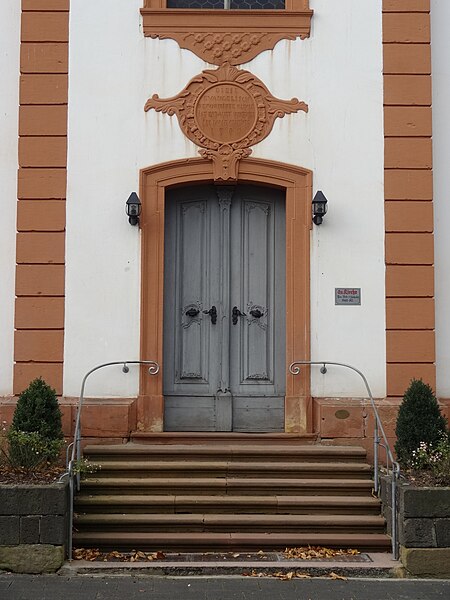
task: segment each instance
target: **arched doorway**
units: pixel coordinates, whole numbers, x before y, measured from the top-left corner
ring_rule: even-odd
[[[296,378],[289,374],[286,367],[292,360],[309,359],[309,243],[311,216],[311,172],[302,168],[266,160],[249,158],[242,161],[240,165],[238,187],[249,184],[259,189],[268,188],[281,192],[285,199],[285,236],[283,253],[285,296],[283,327],[285,334],[283,342],[284,350],[276,349],[277,353],[283,352],[282,360],[277,361],[283,365],[283,386],[278,386],[284,393],[284,426],[280,426],[285,432],[310,433],[312,429],[311,402],[308,370]],[[165,254],[165,214],[166,198],[178,188],[192,185],[206,187],[214,185],[211,163],[202,159],[188,159],[157,165],[141,171],[142,226],[142,297],[141,320],[141,358],[155,357],[161,364],[161,374],[156,378],[141,377],[141,387],[137,407],[138,428],[143,431],[164,431],[164,308]],[[166,326],[166,336],[171,333]]]

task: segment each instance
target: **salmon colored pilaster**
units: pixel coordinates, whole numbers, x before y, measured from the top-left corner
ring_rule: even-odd
[[[65,221],[67,126],[69,0],[22,0],[20,71],[19,156],[17,224],[17,257],[16,280],[14,393],[19,394],[34,377],[41,376],[62,395],[63,363],[65,272]]]
[[[387,397],[402,396],[412,377],[421,378],[435,387],[434,282],[434,256],[431,127],[431,75],[430,0],[383,0],[383,13],[385,162],[386,295]]]
[[[164,404],[162,383],[163,363],[163,291],[164,269],[164,201],[166,188],[193,183],[213,183],[213,166],[211,161],[195,158],[164,163],[141,171],[140,191],[143,205],[141,220],[143,246],[142,251],[141,358],[157,360],[162,367],[157,377],[148,377],[142,369],[140,393],[137,405],[137,428],[142,431],[163,431]],[[284,189],[286,194],[286,366],[295,360],[308,360],[310,344],[309,255],[310,216],[312,177],[310,171],[291,165],[267,160],[247,158],[241,161],[239,172],[239,183],[252,183]],[[286,374],[285,431],[291,433],[312,433],[312,404],[310,395],[309,372],[306,368],[299,377]]]

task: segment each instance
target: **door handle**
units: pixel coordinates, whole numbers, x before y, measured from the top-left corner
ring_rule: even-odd
[[[232,321],[233,325],[236,325],[238,321],[238,317],[245,316],[246,316],[246,313],[241,312],[237,307],[238,306],[234,306],[232,310]]]
[[[263,311],[262,313],[259,309],[253,308],[255,309],[250,310],[250,315],[258,319],[262,317],[263,315]]]
[[[211,319],[211,324],[215,325],[217,322],[217,310],[216,306],[213,305],[209,310],[203,310],[203,313],[206,314],[210,315]]]
[[[193,307],[192,307],[187,310],[186,309],[185,315],[190,317],[193,318],[197,316],[200,312],[200,310]]]

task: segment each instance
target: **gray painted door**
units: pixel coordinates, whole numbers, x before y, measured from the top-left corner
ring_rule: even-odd
[[[171,190],[166,197],[164,309],[164,361],[165,431],[284,431],[285,357],[285,212],[283,192],[270,188],[241,185],[236,187],[224,186],[193,186]]]

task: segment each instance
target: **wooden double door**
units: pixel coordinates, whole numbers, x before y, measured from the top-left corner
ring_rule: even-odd
[[[275,188],[246,185],[228,186],[200,185],[170,189],[166,194],[165,219],[164,298],[164,356],[163,361],[164,427],[165,431],[235,431],[258,432],[284,431],[285,363],[285,193]]]

